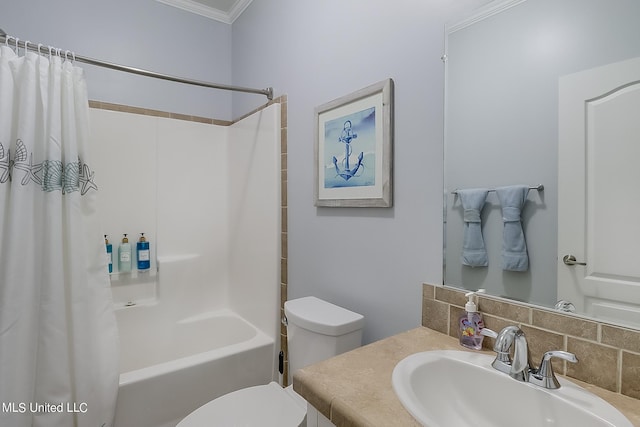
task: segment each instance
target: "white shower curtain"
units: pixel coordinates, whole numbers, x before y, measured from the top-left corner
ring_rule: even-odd
[[[19,56],[8,46],[0,46],[0,403],[0,427],[70,427],[74,426],[111,427],[118,385],[117,330],[112,305],[102,232],[96,212],[97,186],[93,172],[88,143],[88,101],[83,72],[70,62],[44,51],[42,55],[31,52]]]

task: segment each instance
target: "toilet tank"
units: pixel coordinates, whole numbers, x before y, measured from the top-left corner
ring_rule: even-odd
[[[291,384],[292,375],[296,370],[362,346],[362,331],[364,324],[364,317],[359,314],[317,298],[312,296],[286,301],[284,305],[287,321],[287,333],[289,369],[289,384]]]

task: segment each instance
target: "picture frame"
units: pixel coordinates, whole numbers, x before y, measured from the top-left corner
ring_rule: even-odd
[[[314,151],[315,173],[315,207],[392,207],[393,149],[393,102],[394,82],[390,78],[319,106],[315,108],[315,144]]]

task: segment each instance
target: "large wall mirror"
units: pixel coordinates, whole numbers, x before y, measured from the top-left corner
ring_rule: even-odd
[[[444,285],[466,289],[486,289],[489,294],[577,313],[640,329],[640,104],[640,0],[515,0],[490,2],[466,20],[447,26],[445,53],[445,212]],[[527,256],[526,262],[511,257],[522,253],[523,243]]]

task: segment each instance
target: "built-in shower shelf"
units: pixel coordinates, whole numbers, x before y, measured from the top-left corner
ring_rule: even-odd
[[[157,300],[158,277],[158,271],[156,266],[153,264],[151,269],[143,271],[136,270],[129,272],[116,272],[110,274],[111,284],[111,289],[114,306],[119,307],[124,307],[142,304],[152,302]]]
[[[112,286],[123,286],[153,280],[155,281],[155,277],[157,276],[157,268],[153,268],[146,270],[133,270],[129,272],[114,272],[109,274]]]

